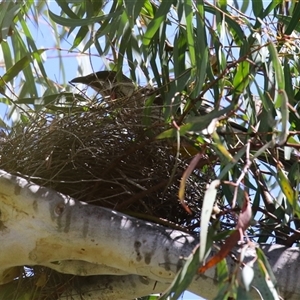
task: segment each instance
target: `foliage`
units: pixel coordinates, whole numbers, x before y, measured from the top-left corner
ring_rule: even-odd
[[[163,103],[161,107],[163,120],[159,131],[154,131],[156,140],[176,147],[172,162],[184,158],[184,171],[178,195],[187,212],[190,206],[195,204],[190,197],[185,197],[189,192],[184,179],[213,170],[215,174],[204,183],[210,184],[203,199],[193,211],[193,217],[189,224],[195,224],[190,230],[201,229],[202,244],[196,251],[201,261],[200,273],[208,266],[202,266],[215,241],[226,241],[219,253],[219,274],[222,282],[217,300],[226,297],[240,298],[244,293],[243,287],[238,284],[238,270],[231,275],[224,271],[224,258],[239,241],[245,241],[244,247],[249,247],[251,241],[283,244],[287,246],[297,244],[300,238],[298,193],[300,176],[299,163],[299,66],[299,21],[300,3],[284,1],[234,1],[232,5],[222,0],[213,4],[209,1],[176,0],[149,1],[72,1],[56,0],[56,8],[42,1],[10,1],[0,3],[1,43],[4,71],[0,81],[1,102],[9,107],[8,118],[1,120],[5,141],[15,138],[41,114],[47,122],[52,118],[61,120],[79,114],[90,113],[92,108],[89,91],[73,95],[64,77],[69,68],[62,47],[69,43],[67,50],[78,55],[79,66],[78,71],[85,75],[91,72],[87,63],[92,62],[91,70],[99,71],[100,60],[104,67],[129,74],[136,84],[152,84],[158,89]],[[45,67],[45,55],[51,49],[38,46],[34,37],[33,28],[45,21],[51,27],[62,79],[58,82],[50,78]],[[270,270],[263,255],[259,252],[257,258],[260,262],[262,278],[269,278]],[[187,287],[188,281],[177,278],[175,286],[168,295],[175,291],[177,296]],[[266,281],[266,299],[271,299],[277,293],[273,284]],[[153,121],[148,119],[143,128],[151,128]],[[187,265],[181,272],[197,269]],[[198,259],[189,259],[188,263],[199,264]],[[145,115],[151,115],[151,110],[145,109]],[[221,186],[216,193],[216,180]],[[150,96],[148,106],[154,105]],[[202,214],[200,224],[198,217]]]

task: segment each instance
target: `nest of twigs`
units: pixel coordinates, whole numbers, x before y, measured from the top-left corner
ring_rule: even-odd
[[[145,116],[143,107],[124,108],[115,106],[110,112],[107,108],[94,107],[83,112],[60,115],[41,114],[19,131],[4,139],[1,145],[1,168],[11,173],[21,175],[41,185],[46,186],[81,201],[114,209],[140,217],[157,219],[162,218],[180,225],[187,227],[193,224],[193,220],[199,216],[201,206],[199,202],[203,197],[204,190],[211,174],[204,174],[198,170],[188,180],[186,192],[186,201],[195,215],[189,215],[178,202],[178,187],[182,175],[188,165],[190,158],[176,155],[176,141],[154,139],[156,135],[166,129],[164,122],[157,116],[158,108],[151,110],[149,116]]]

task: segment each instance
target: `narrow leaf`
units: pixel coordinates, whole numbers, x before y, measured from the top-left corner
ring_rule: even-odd
[[[217,119],[221,116],[226,114],[233,110],[235,106],[235,102],[232,102],[229,106],[221,110],[214,110],[208,113],[207,115],[190,118],[190,122],[180,127],[180,135],[182,136],[186,134],[188,132],[200,132],[208,127],[211,123],[213,119]],[[167,130],[157,136],[157,139],[161,139],[173,137],[176,137],[177,133],[177,129],[173,128],[168,130]]]
[[[197,164],[202,157],[203,155],[199,153],[192,159],[187,169],[185,171],[181,179],[178,196],[182,206],[189,214],[193,214],[192,213],[190,209],[184,202],[185,188],[186,182],[188,178],[192,173],[196,167],[197,165]]]
[[[235,75],[233,81],[233,86],[236,94],[242,94],[249,83],[249,77],[250,63],[247,61],[243,61],[238,65],[236,74]]]
[[[116,17],[120,15],[122,13],[119,9],[113,13],[108,14],[100,16],[83,19],[73,19],[60,17],[49,10],[49,15],[52,20],[56,23],[65,26],[71,27],[75,27],[91,25],[98,23],[107,19],[111,19]]]
[[[248,196],[245,197],[243,208],[239,216],[238,223],[236,227],[236,230],[227,238],[225,242],[221,247],[220,251],[217,254],[210,258],[206,264],[199,268],[198,272],[203,273],[210,268],[211,268],[217,264],[226,257],[229,253],[236,245],[239,240],[243,237],[243,233],[248,227],[249,226],[252,215],[250,202]],[[201,220],[201,227],[202,225],[202,218]],[[202,226],[201,228],[201,234],[202,232]],[[200,250],[201,252],[201,248],[200,246]]]
[[[32,60],[32,56],[34,56],[34,54],[41,54],[48,49],[41,49],[34,52],[25,56],[17,62],[9,69],[7,71],[0,79],[0,87],[4,87],[6,83],[12,80],[23,70],[28,66]]]
[[[282,191],[286,197],[290,205],[299,212],[300,212],[298,205],[297,200],[295,197],[295,192],[290,183],[290,182],[284,172],[280,166],[277,167],[278,175],[278,181]]]
[[[273,64],[274,70],[275,72],[276,84],[279,90],[284,90],[285,88],[285,82],[284,75],[280,59],[279,58],[278,53],[272,41],[270,41],[268,47],[270,54],[270,58]]]
[[[199,264],[199,246],[198,244],[193,252],[187,259],[183,267],[178,273],[172,283],[168,289],[159,299],[162,300],[169,300],[168,296],[171,296],[171,300],[175,300],[179,299],[180,295],[187,289],[194,278]]]
[[[295,30],[298,25],[299,27],[300,11],[300,3],[298,2],[295,6],[293,11],[292,16],[286,29],[285,32],[286,35],[290,35],[293,31],[294,30]]]
[[[145,46],[149,46],[152,40],[159,28],[162,23],[166,18],[166,17],[169,12],[170,8],[172,4],[172,1],[162,1],[156,14],[155,13],[155,18],[151,21],[147,28],[147,30],[143,38],[143,45]]]
[[[210,219],[217,194],[217,189],[220,184],[220,180],[214,180],[209,186],[206,192],[205,193],[202,206],[201,217],[201,221],[200,226],[201,230],[200,235],[200,242],[199,261],[201,262],[204,260],[206,252],[207,236],[209,224]]]

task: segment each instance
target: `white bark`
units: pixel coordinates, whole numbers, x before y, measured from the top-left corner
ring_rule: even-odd
[[[78,299],[130,299],[151,293],[164,291],[184,262],[184,258],[189,255],[197,243],[197,239],[190,235],[154,224],[136,219],[104,208],[81,203],[49,189],[33,184],[22,178],[13,176],[0,170],[0,284],[14,280],[16,266],[31,265],[43,265],[64,273],[76,275],[98,275],[93,277],[78,277],[80,288],[84,295],[78,296]],[[299,299],[300,290],[296,280],[299,276],[299,250],[294,248],[286,249],[280,246],[273,245],[265,249],[278,280],[284,294],[289,293],[288,299]],[[197,294],[210,299],[216,295],[215,269],[211,269],[201,276],[196,276],[189,289]],[[63,300],[71,293],[74,300],[78,289],[62,295]],[[251,258],[254,254],[249,251],[247,255]]]

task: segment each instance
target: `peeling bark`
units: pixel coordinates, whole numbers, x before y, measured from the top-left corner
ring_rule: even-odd
[[[164,291],[184,262],[184,258],[190,255],[197,243],[197,238],[185,233],[133,218],[120,213],[97,206],[88,205],[46,188],[34,184],[0,170],[0,283],[4,284],[11,281],[15,278],[20,266],[29,265],[37,265],[46,266],[63,273],[85,276],[92,275],[96,276],[77,277],[81,295],[75,289],[61,296],[61,300],[72,294],[73,299],[128,299],[146,295],[150,293]],[[299,299],[300,289],[295,279],[299,277],[299,250],[295,248],[286,248],[276,245],[263,248],[273,268],[284,296],[288,294],[288,299]],[[215,269],[211,268],[204,275],[196,276],[189,289],[197,294],[210,299],[216,295],[217,285],[215,278]],[[246,253],[250,260],[256,255],[250,250]]]

